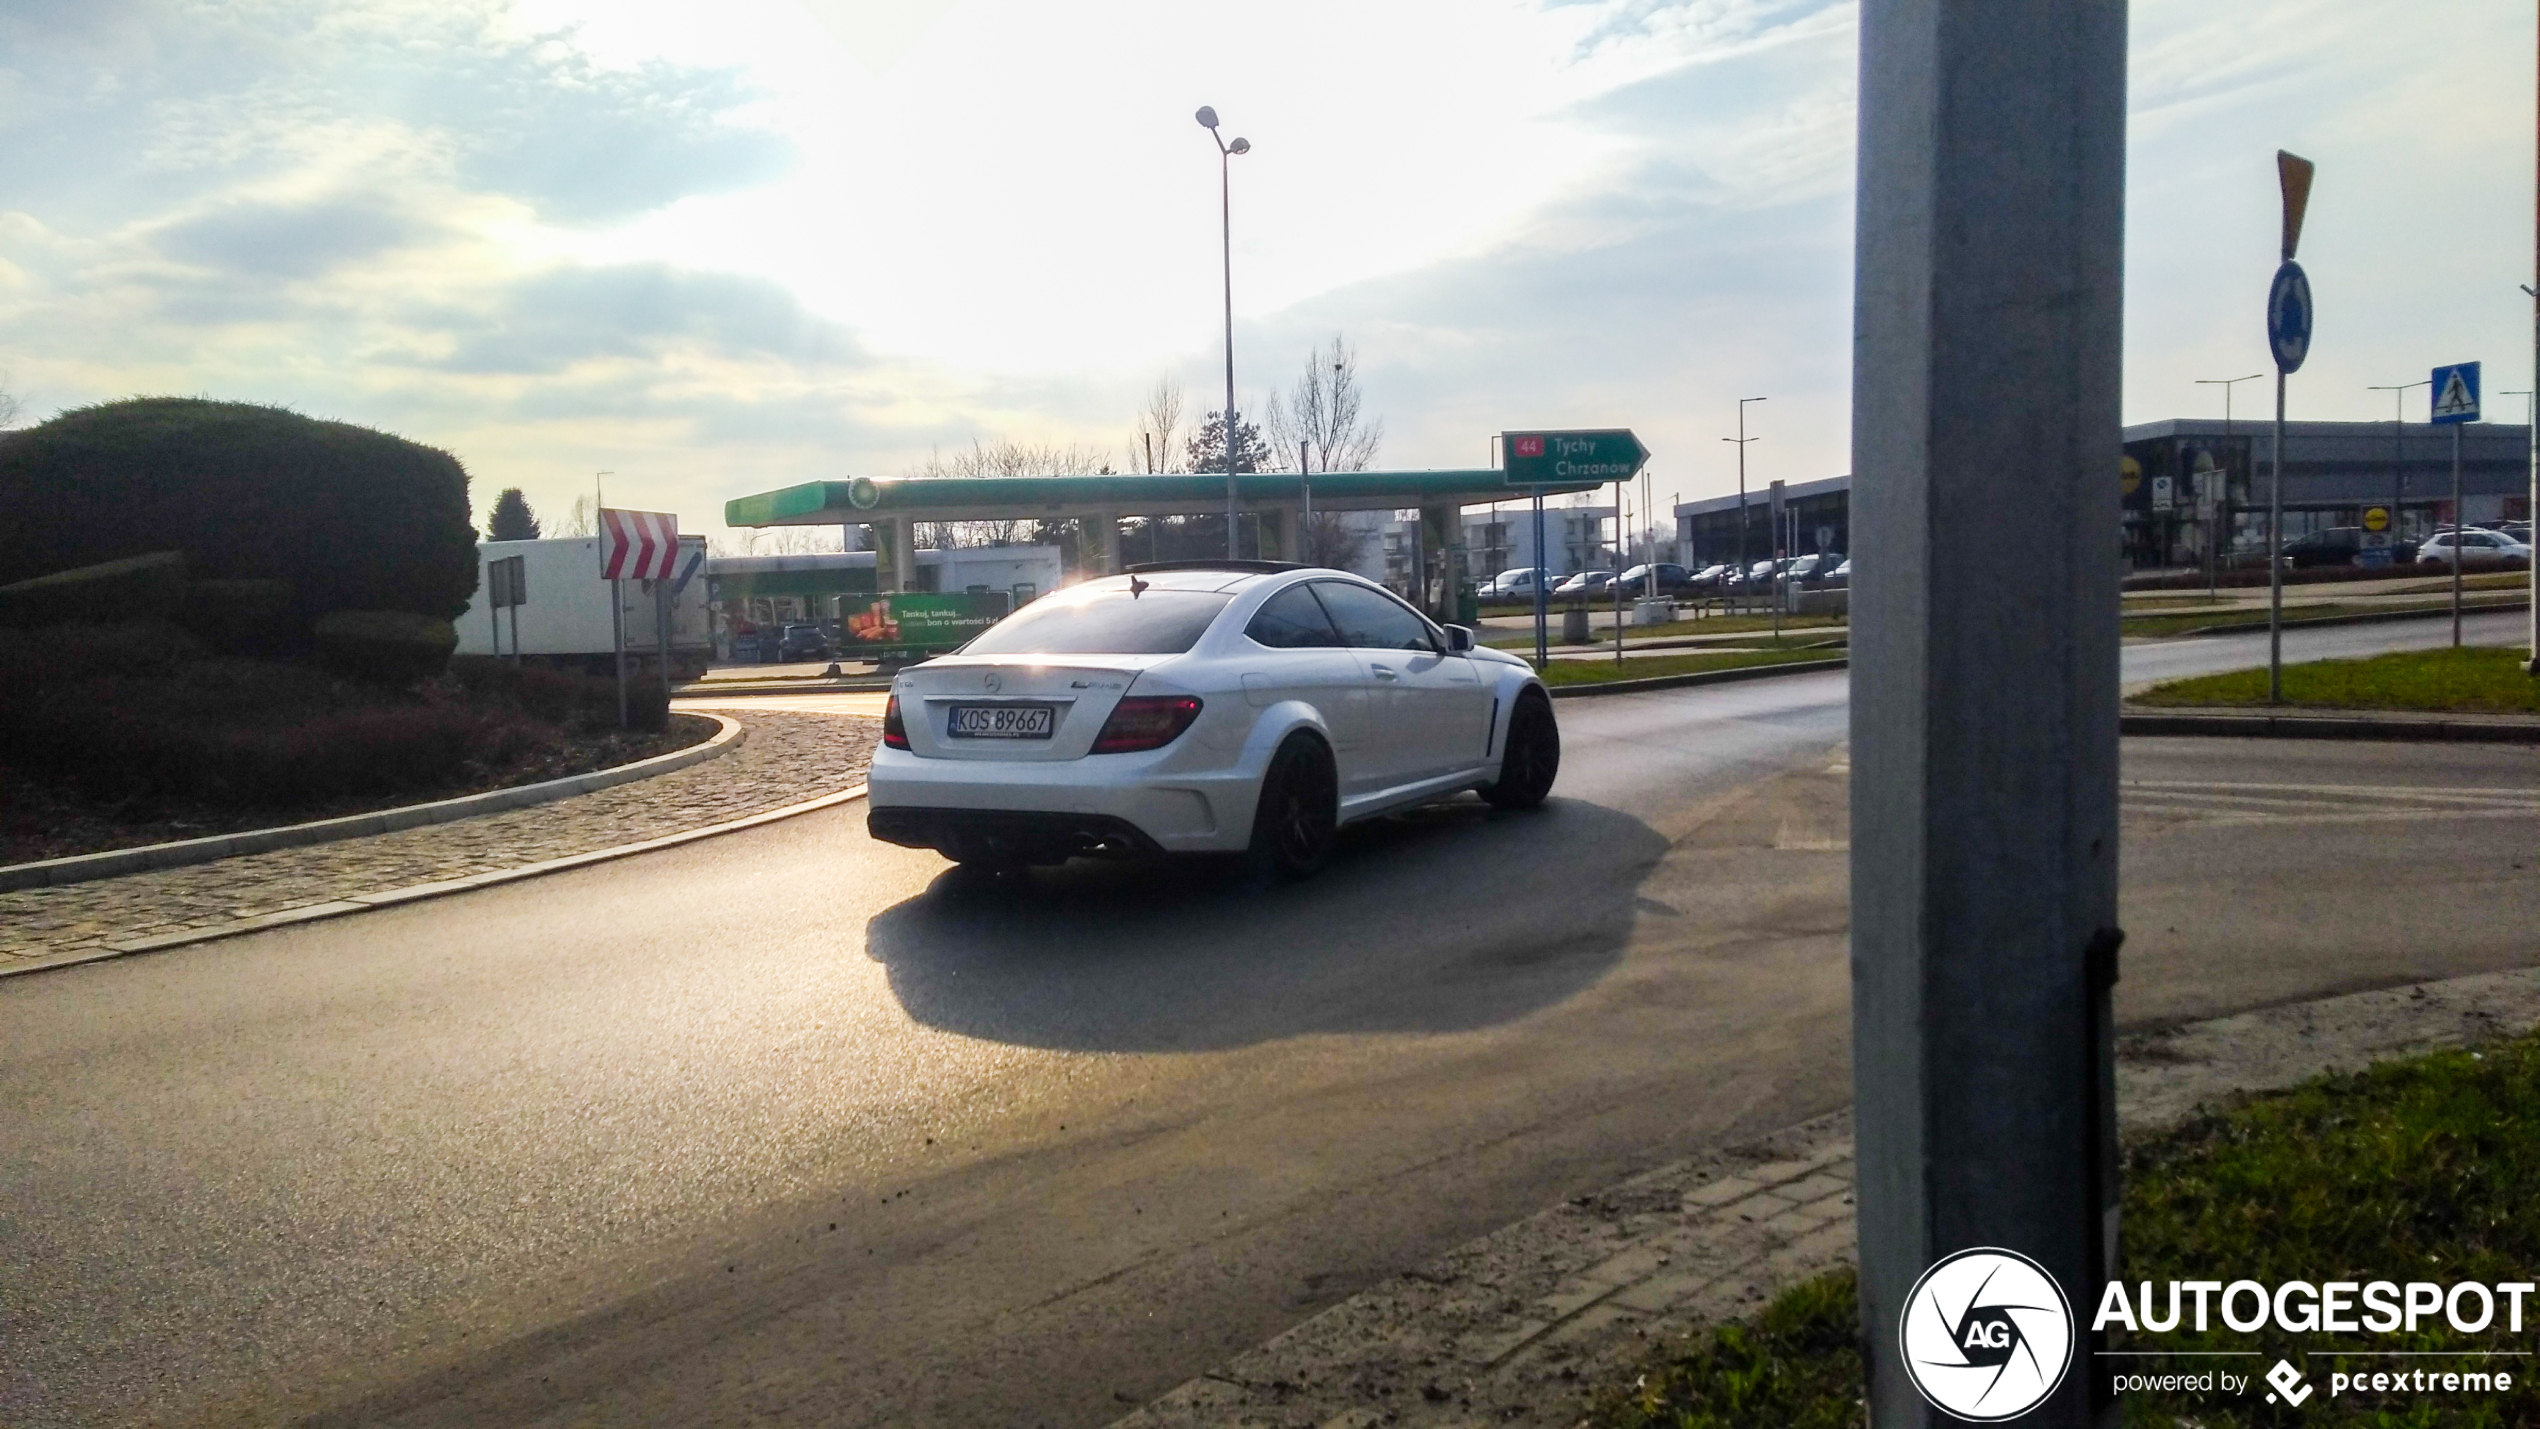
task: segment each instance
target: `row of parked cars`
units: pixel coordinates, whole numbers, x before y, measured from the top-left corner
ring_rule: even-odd
[[[2448,566],[2459,558],[2497,560],[2510,564],[2528,565],[2532,557],[2532,522],[2506,521],[2484,526],[2469,526],[2460,531],[2457,547],[2451,529],[2438,530],[2421,542],[2401,539],[2392,544],[2393,562]],[[2314,531],[2284,544],[2282,557],[2288,566],[2299,569],[2360,564],[2365,537],[2362,527],[2347,526]],[[2258,549],[2256,564],[2264,568],[2264,551]]]
[[[1590,597],[1699,596],[1741,593],[1794,582],[1812,589],[1838,589],[1847,587],[1851,562],[1839,551],[1758,561],[1743,569],[1732,563],[1718,563],[1699,568],[1665,562],[1636,565],[1619,573],[1609,570],[1582,571],[1555,582],[1546,594],[1552,598]],[[1531,599],[1540,573],[1538,567],[1508,570],[1484,583],[1479,592],[1484,600]]]

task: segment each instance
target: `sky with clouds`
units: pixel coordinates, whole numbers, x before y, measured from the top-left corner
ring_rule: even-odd
[[[1222,380],[1217,152],[1190,115],[1207,102],[1256,147],[1233,167],[1236,375],[1248,408],[1337,332],[1356,344],[1387,467],[1481,466],[1502,427],[1630,424],[1648,441],[1658,497],[1734,490],[1734,399],[1748,395],[1753,479],[1810,479],[1847,469],[1855,7],[1823,0],[1284,0],[1277,5],[1021,0],[12,0],[0,10],[0,368],[29,415],[144,392],[258,400],[389,429],[455,451],[473,472],[479,509],[507,484],[558,510],[607,468],[610,503],[681,511],[687,529],[717,530],[725,498],[804,480],[898,472],[978,438],[1126,448],[1144,390],[1169,374],[1205,409]],[[2132,13],[2125,418],[2220,414],[2209,378],[2264,369],[2262,295],[2276,256],[2273,150],[2290,147],[2321,165],[2302,254],[2318,295],[2318,338],[2291,396],[2297,418],[2387,418],[2391,399],[2368,385],[2419,378],[2433,362],[2483,358],[2491,391],[2530,387],[2535,18],[2528,0],[2136,0]]]

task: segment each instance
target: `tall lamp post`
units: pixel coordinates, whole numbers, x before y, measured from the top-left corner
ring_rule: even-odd
[[[1738,576],[1742,587],[1748,573],[1747,516],[1747,495],[1744,447],[1751,441],[1761,439],[1745,436],[1743,407],[1748,403],[1769,400],[1763,396],[1738,399],[1737,410],[1739,436],[1721,439],[1733,443],[1737,446],[1739,492],[1738,515]]]
[[[2404,462],[2404,407],[2405,393],[2416,388],[2430,386],[2431,378],[2404,384],[2369,386],[2367,390],[2394,392],[2394,493],[2391,514],[2391,538],[2395,545],[2398,540],[2404,510],[2403,506],[2406,481]]]
[[[1238,137],[1229,142],[1218,133],[1219,119],[1212,106],[1202,106],[1195,114],[1198,123],[1209,130],[1221,154],[1221,227],[1223,256],[1226,394],[1222,417],[1227,479],[1228,559],[1239,559],[1239,494],[1236,469],[1236,451],[1239,429],[1235,407],[1232,351],[1230,158],[1250,151],[1248,139]]]
[[[2234,435],[2232,415],[2232,396],[2234,387],[2238,382],[2261,379],[2265,374],[2261,373],[2228,379],[2195,379],[2196,385],[2220,385],[2224,387],[2225,403],[2225,452],[2227,463],[2231,454]],[[2217,532],[2209,532],[2207,539],[2209,576],[2209,601],[2215,597],[2218,556],[2215,549]],[[2227,511],[2230,486],[2230,471],[2227,464],[2222,473],[2223,493],[2215,500],[2213,509],[2218,512]],[[2227,527],[2229,521],[2226,517],[2216,524]]]

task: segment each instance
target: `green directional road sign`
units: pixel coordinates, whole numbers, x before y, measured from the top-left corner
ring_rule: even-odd
[[[1629,429],[1573,431],[1511,432],[1503,433],[1504,473],[1508,485],[1525,486],[1586,481],[1607,482],[1628,479],[1639,472],[1651,454]]]

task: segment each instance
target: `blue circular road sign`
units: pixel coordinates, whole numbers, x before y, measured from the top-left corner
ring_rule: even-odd
[[[2313,328],[2313,301],[2306,275],[2298,263],[2287,259],[2275,273],[2267,303],[2267,327],[2270,346],[2279,370],[2288,374],[2298,370],[2307,356]]]

